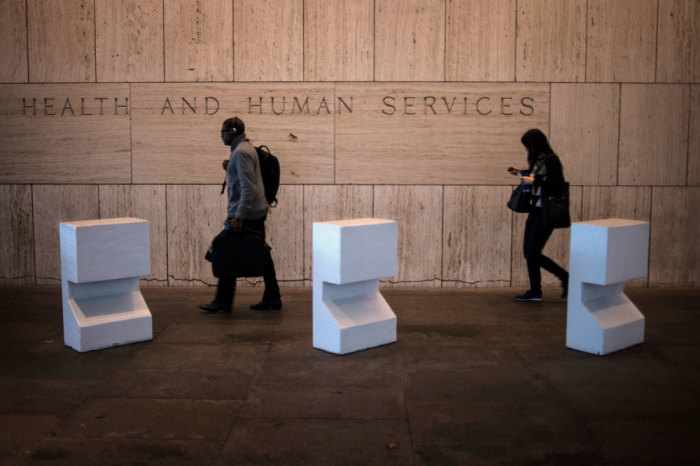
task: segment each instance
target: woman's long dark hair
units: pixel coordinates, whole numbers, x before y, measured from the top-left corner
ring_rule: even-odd
[[[530,170],[541,156],[555,155],[544,133],[538,129],[530,129],[523,134],[521,141],[527,150],[528,154],[527,158]]]

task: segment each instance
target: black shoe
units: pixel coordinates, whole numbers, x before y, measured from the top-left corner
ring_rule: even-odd
[[[260,303],[249,306],[251,310],[280,310],[282,307],[281,299],[277,299],[275,300],[262,300]]]
[[[567,299],[568,297],[568,286],[569,278],[567,277],[564,281],[563,279],[561,284],[562,288],[562,294],[561,298],[563,299]]]
[[[515,297],[515,301],[522,302],[541,302],[542,300],[542,296],[541,292],[537,293],[535,293],[530,290],[527,291],[527,292],[521,295],[519,295]]]
[[[214,302],[212,302],[209,304],[200,305],[199,308],[207,312],[214,313],[220,311],[227,313],[231,313],[231,306],[225,304]]]

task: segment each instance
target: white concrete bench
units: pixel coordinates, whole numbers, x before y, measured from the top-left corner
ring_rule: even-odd
[[[603,355],[644,342],[644,317],[623,292],[624,281],[646,276],[648,264],[649,222],[620,219],[606,219],[572,224],[570,243],[570,274],[567,310],[566,346],[573,349]]]
[[[152,316],[140,291],[139,276],[150,274],[150,250],[149,225],[146,220],[134,218],[118,218],[60,223],[61,270],[64,335],[65,344],[80,352],[94,350],[152,339]]]
[[[327,222],[315,222],[313,228],[313,347],[337,354],[345,354],[395,342],[397,321],[395,315],[379,291],[379,278],[394,276],[397,272],[397,225],[396,221],[367,218]]]

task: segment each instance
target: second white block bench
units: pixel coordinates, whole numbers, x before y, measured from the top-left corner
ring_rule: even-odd
[[[327,222],[315,222],[313,226],[313,347],[333,353],[345,354],[395,342],[397,322],[395,315],[379,291],[379,278],[394,276],[397,272],[397,222],[390,220],[365,218]]]

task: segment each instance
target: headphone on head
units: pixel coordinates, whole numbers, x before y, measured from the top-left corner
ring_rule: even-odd
[[[234,117],[233,120],[233,125],[231,129],[229,130],[234,136],[238,135],[238,129],[240,126],[242,122],[241,121],[238,117]]]
[[[232,125],[229,129],[223,130],[222,131],[230,134],[234,136],[235,137],[239,135],[239,133],[243,133],[245,131],[245,127],[243,123],[238,117],[235,117],[231,119],[231,125]],[[228,119],[227,122],[229,121]],[[241,131],[238,130],[240,129]]]

